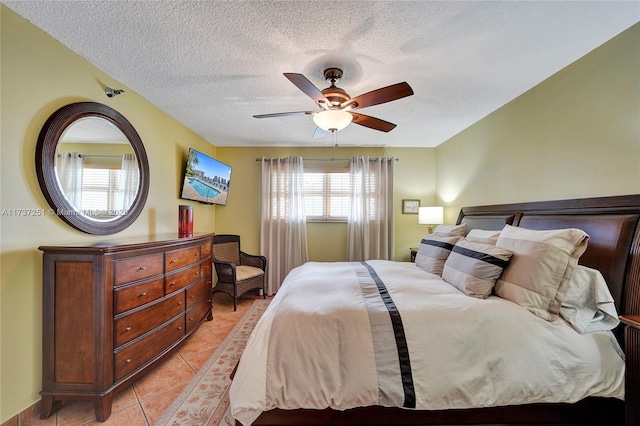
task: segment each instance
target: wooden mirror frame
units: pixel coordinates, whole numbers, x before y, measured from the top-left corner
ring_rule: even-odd
[[[129,121],[122,115],[111,107],[96,102],[80,102],[64,106],[51,115],[44,125],[38,138],[36,149],[36,171],[39,184],[45,197],[57,216],[76,229],[90,234],[105,235],[116,233],[125,229],[133,223],[143,210],[149,192],[149,167],[148,160],[144,146],[140,137]],[[136,155],[140,175],[138,193],[127,213],[112,220],[104,221],[94,219],[79,212],[77,207],[72,205],[65,196],[58,183],[55,168],[55,158],[57,146],[65,130],[76,121],[87,117],[98,117],[109,121],[116,126],[128,139]]]

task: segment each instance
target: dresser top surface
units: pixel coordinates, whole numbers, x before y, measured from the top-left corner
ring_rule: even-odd
[[[73,251],[107,253],[135,249],[149,248],[164,245],[180,245],[193,242],[202,242],[213,237],[214,233],[193,233],[193,235],[188,237],[182,237],[175,233],[169,233],[167,234],[151,235],[103,240],[91,243],[78,243],[55,245],[44,245],[37,248],[45,253],[66,252]]]

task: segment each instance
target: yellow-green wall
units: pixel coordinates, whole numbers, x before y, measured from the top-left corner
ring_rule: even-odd
[[[180,179],[189,146],[215,156],[213,146],[120,83],[93,66],[4,6],[0,4],[1,81],[0,211],[5,212],[0,218],[0,421],[4,421],[38,400],[41,387],[41,359],[42,261],[38,246],[80,242],[90,242],[106,238],[90,236],[75,230],[54,216],[16,216],[11,214],[12,209],[47,209],[48,205],[38,185],[35,170],[35,146],[39,132],[47,118],[57,109],[72,102],[93,101],[108,105],[122,113],[134,126],[143,140],[150,162],[150,189],[146,207],[137,221],[117,236],[133,236],[176,231],[178,204],[190,204],[178,198]],[[195,231],[214,231],[215,208],[195,203]],[[104,93],[104,86],[126,89],[126,93],[115,98],[108,98]]]
[[[436,148],[436,180],[438,200],[446,206],[446,221],[454,221],[461,207],[471,205],[631,194],[640,193],[640,24],[637,24]]]
[[[415,247],[426,231],[426,226],[417,224],[417,214],[401,214],[401,199],[419,199],[422,205],[432,205],[435,199],[435,150],[431,148],[355,148],[349,147],[327,148],[255,148],[222,147],[217,146],[217,158],[233,167],[228,204],[224,207],[218,207],[216,213],[216,233],[240,234],[244,251],[258,254],[260,246],[260,211],[261,165],[255,158],[268,157],[283,157],[291,155],[301,155],[307,159],[342,159],[357,155],[395,157],[399,159],[395,167],[394,201],[395,231],[395,260],[409,260],[409,247]],[[347,232],[346,223],[307,223],[309,258],[315,261],[338,261],[346,259]],[[322,162],[304,161],[305,167],[339,167],[348,168],[348,161]]]

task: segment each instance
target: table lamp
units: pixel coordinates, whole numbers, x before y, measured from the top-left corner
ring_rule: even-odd
[[[428,224],[428,233],[433,233],[433,226],[443,223],[443,206],[432,206],[430,207],[419,207],[418,220],[419,224]]]

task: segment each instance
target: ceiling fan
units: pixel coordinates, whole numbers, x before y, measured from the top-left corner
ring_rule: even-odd
[[[337,68],[329,68],[324,71],[324,76],[330,86],[321,91],[303,75],[295,73],[284,73],[284,76],[303,92],[314,100],[320,109],[319,111],[300,111],[254,115],[255,118],[267,118],[297,115],[312,115],[317,128],[313,136],[315,138],[323,136],[328,132],[335,132],[343,129],[351,122],[376,130],[388,132],[395,128],[395,124],[380,119],[355,112],[355,110],[396,100],[413,94],[411,87],[405,82],[399,83],[368,92],[352,98],[342,89],[336,86],[343,74],[342,70]]]

